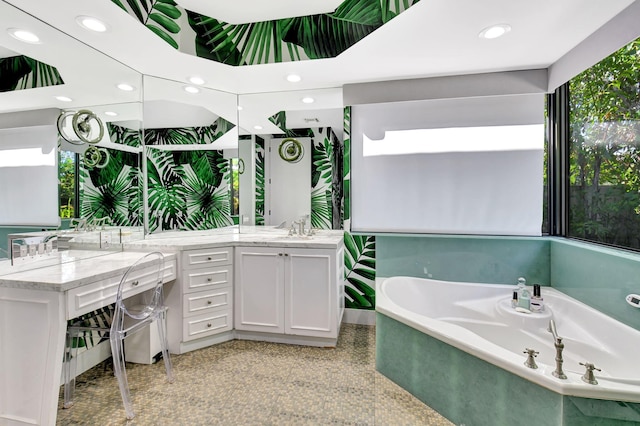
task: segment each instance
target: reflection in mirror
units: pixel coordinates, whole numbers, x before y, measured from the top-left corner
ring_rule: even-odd
[[[77,251],[56,256],[58,261],[72,261],[85,256],[99,255],[106,250],[120,250],[120,239],[140,238],[141,187],[136,184],[140,181],[140,124],[142,119],[141,92],[142,79],[140,74],[37,19],[4,2],[0,2],[0,21],[7,27],[30,30],[39,40],[38,44],[22,42],[5,31],[0,32],[0,139],[1,159],[15,159],[1,168],[0,173],[10,173],[12,178],[3,178],[0,193],[0,259],[9,257],[8,236],[51,230],[58,236],[74,217],[87,220],[85,229],[67,230],[59,248],[65,247],[93,249],[84,253]],[[70,143],[59,136],[57,118],[67,112],[66,130],[74,128],[73,115],[82,110],[88,110],[96,120],[75,122],[77,130],[88,124],[92,130],[85,134],[87,141],[72,138]],[[46,155],[46,164],[53,164],[46,175],[35,174]],[[103,134],[95,133],[97,118],[103,123]],[[109,217],[109,223],[96,224],[95,220]],[[48,217],[36,217],[30,214],[44,212]],[[126,92],[116,86],[127,83]],[[24,267],[40,267],[39,261]]]
[[[322,90],[254,94],[239,96],[239,112],[240,132],[239,161],[245,166],[240,178],[240,204],[241,228],[251,232],[256,225],[291,227],[293,222],[304,221],[317,229],[340,229],[342,217],[343,126],[342,89],[324,89]]]
[[[237,224],[238,213],[237,110],[237,99],[236,95],[145,75],[144,80],[144,138],[147,176],[146,191],[148,211],[147,230],[152,233],[177,230],[205,230],[229,227]]]

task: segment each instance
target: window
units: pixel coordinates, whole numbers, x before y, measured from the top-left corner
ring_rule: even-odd
[[[239,173],[243,172],[243,170],[240,170],[240,165],[239,158],[230,158],[231,170],[231,181],[230,188],[231,206],[230,213],[232,217],[237,217],[239,213]]]
[[[570,118],[569,211],[568,236],[617,246],[640,249],[640,39],[634,41],[571,80],[569,87]]]
[[[490,235],[541,235],[543,201],[544,95],[535,94],[472,97],[361,105],[352,106],[351,127],[352,183],[351,202],[352,214],[351,230],[359,232],[406,232]]]
[[[60,187],[59,191],[60,197],[60,219],[73,218],[77,216],[76,201],[77,175],[76,170],[77,156],[74,152],[66,151],[59,151],[59,177]]]

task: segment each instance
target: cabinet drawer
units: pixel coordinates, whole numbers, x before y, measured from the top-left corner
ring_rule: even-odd
[[[221,311],[209,312],[197,316],[185,318],[183,321],[183,340],[188,341],[231,330],[232,328],[232,321],[231,310],[219,310]]]
[[[233,249],[229,247],[220,247],[218,248],[212,248],[193,250],[184,251],[182,257],[182,269],[188,269],[197,268],[210,265],[212,266],[217,265],[227,265],[232,264]]]
[[[207,312],[218,311],[223,309],[227,309],[231,310],[233,298],[232,295],[232,286],[228,286],[222,288],[199,292],[191,293],[184,295],[183,304],[183,310],[184,316],[191,316]]]
[[[186,293],[203,290],[209,287],[214,287],[231,286],[233,282],[233,269],[232,265],[222,265],[224,266],[202,269],[188,270],[183,272],[183,292]]]
[[[111,278],[95,282],[91,284],[75,288],[68,291],[67,296],[67,318],[71,319],[115,302],[119,284],[122,277],[117,276]],[[130,276],[131,279],[123,289],[123,298],[129,297],[155,287],[156,274],[154,266],[137,270],[135,274]],[[164,266],[163,281],[168,282],[176,278],[176,261],[167,261]]]

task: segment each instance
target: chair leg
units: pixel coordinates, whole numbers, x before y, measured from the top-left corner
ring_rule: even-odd
[[[110,339],[112,354],[114,365],[114,370],[119,386],[126,414],[127,419],[134,419],[134,413],[129,390],[127,376],[125,366],[125,356],[123,348],[123,341],[121,337],[115,333],[111,333]]]
[[[64,363],[64,377],[65,381],[64,386],[64,397],[63,408],[68,408],[72,407],[74,403],[73,399],[74,397],[75,383],[77,368],[77,347],[79,343],[79,337],[83,332],[71,329],[66,332],[66,348],[65,353],[66,359]]]
[[[168,345],[166,329],[166,312],[163,312],[160,317],[156,319],[158,326],[158,330],[160,342],[162,347],[162,351],[167,377],[169,383],[173,383],[174,379],[171,361],[170,356],[168,350]]]

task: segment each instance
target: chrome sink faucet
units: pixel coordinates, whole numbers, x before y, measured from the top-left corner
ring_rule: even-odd
[[[554,343],[556,350],[556,354],[555,358],[556,364],[556,369],[552,373],[552,375],[560,379],[568,379],[562,369],[563,360],[562,353],[564,348],[564,344],[562,342],[562,338],[558,336],[555,323],[553,319],[551,319],[548,326],[547,330],[552,333],[554,339]]]

